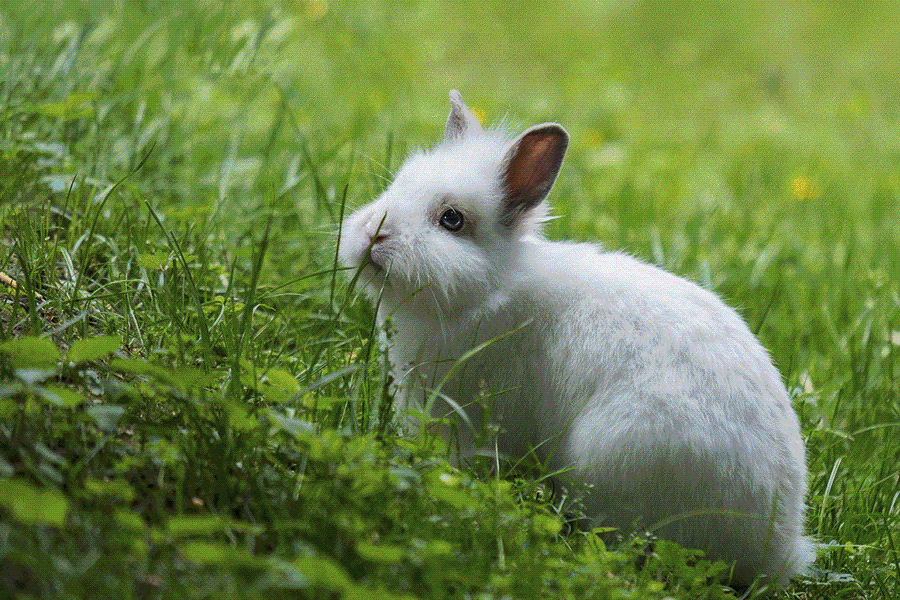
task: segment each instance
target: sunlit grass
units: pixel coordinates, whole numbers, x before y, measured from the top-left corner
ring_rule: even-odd
[[[431,453],[433,440],[399,440],[389,418],[389,389],[370,309],[333,269],[335,228],[342,211],[376,196],[409,149],[437,141],[447,112],[446,90],[459,87],[484,124],[506,123],[513,130],[545,120],[559,121],[572,133],[572,147],[552,197],[551,237],[594,241],[635,254],[712,288],[738,307],[784,373],[809,442],[809,529],[823,545],[813,579],[797,582],[786,594],[808,598],[896,598],[898,591],[900,272],[900,68],[889,51],[900,37],[884,26],[899,8],[892,2],[870,3],[849,15],[841,3],[709,2],[458,3],[185,2],[60,2],[50,14],[25,2],[0,7],[0,270],[18,283],[3,282],[0,332],[0,590],[32,598],[87,597],[98,590],[121,597],[385,597],[544,596],[606,598],[628,589],[637,597],[721,597],[731,593],[705,579],[717,568],[660,543],[646,559],[640,539],[608,554],[592,536],[557,536],[565,507],[533,478],[479,480],[455,473]]]

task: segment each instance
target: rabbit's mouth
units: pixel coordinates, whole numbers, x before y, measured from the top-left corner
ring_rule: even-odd
[[[373,257],[371,251],[367,252],[364,258],[363,269],[371,269],[376,274],[383,277],[386,277],[387,271],[385,267]]]
[[[377,272],[384,272],[384,267],[373,258],[371,251],[366,253],[364,259],[365,261],[363,267],[368,267],[372,269]]]

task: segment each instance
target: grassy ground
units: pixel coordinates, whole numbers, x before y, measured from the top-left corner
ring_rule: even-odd
[[[4,4],[0,11],[0,270],[19,284],[3,283],[0,324],[0,594],[28,598],[243,598],[734,597],[709,577],[721,567],[693,559],[690,551],[635,538],[608,552],[592,534],[560,535],[563,503],[533,477],[475,478],[448,468],[436,438],[398,439],[390,424],[388,396],[370,310],[333,270],[334,232],[342,211],[376,195],[408,149],[437,141],[447,109],[446,91],[456,86],[484,120],[518,127],[556,119],[573,133],[573,145],[552,199],[557,215],[549,235],[620,247],[709,286],[739,308],[784,371],[809,444],[809,529],[822,544],[814,577],[796,582],[783,597],[892,599],[900,596],[900,398],[900,69],[896,3],[760,2],[574,2],[354,3],[268,0],[73,2]]]

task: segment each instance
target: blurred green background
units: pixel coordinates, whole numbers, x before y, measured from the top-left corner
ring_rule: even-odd
[[[91,126],[103,131],[103,142],[71,133],[71,144],[91,143],[98,177],[112,177],[155,142],[155,175],[169,183],[166,194],[197,197],[193,182],[252,210],[273,187],[274,174],[261,172],[274,156],[287,170],[303,144],[357,157],[351,199],[363,198],[375,191],[359,187],[366,174],[384,175],[408,146],[435,143],[447,110],[446,91],[456,87],[484,121],[519,128],[545,119],[568,126],[575,141],[556,206],[573,218],[553,226],[605,231],[602,202],[633,189],[635,218],[683,206],[794,200],[849,205],[884,220],[896,216],[895,197],[900,183],[898,130],[900,34],[897,2],[584,2],[327,2],[323,0],[183,2],[136,0],[88,2],[7,3],[0,13],[0,34],[7,49],[6,119],[16,114],[17,72],[28,67],[8,58],[24,46],[52,48],[54,77],[28,101],[73,103],[72,110],[95,109]],[[133,116],[130,123],[111,123],[120,110]],[[276,191],[292,182],[282,172]],[[76,93],[88,93],[80,105]]]

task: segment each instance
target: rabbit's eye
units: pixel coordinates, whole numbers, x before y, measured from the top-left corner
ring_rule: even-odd
[[[441,215],[439,221],[440,225],[451,232],[459,231],[464,226],[464,218],[462,213],[453,208],[447,208]]]

